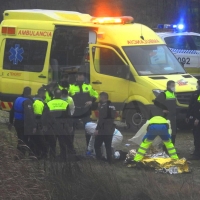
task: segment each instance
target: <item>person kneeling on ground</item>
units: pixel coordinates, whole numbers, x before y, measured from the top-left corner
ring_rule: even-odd
[[[170,158],[175,159],[179,159],[174,146],[171,139],[171,135],[169,133],[169,123],[166,119],[166,118],[159,116],[153,116],[149,121],[149,125],[147,129],[147,132],[143,139],[143,141],[138,149],[136,156],[134,157],[134,161],[136,162],[140,162],[144,157],[147,151],[153,142],[153,141],[158,135],[162,139],[165,146],[167,150],[170,157]]]
[[[95,135],[94,135],[95,133],[97,124],[93,122],[88,122],[85,126],[86,133],[91,136],[88,147],[87,155],[91,155],[92,153],[95,154],[94,146],[95,140]],[[112,151],[112,155],[114,155],[115,151],[120,149],[120,146],[123,140],[123,136],[119,130],[115,129],[113,133],[112,144],[111,142]],[[107,158],[106,154],[106,150],[105,145],[103,142],[101,149],[102,155],[105,158]]]

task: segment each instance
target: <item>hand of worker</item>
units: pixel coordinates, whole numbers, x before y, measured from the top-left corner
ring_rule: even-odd
[[[85,106],[89,106],[92,105],[92,101],[87,101],[85,104]]]
[[[194,122],[194,124],[196,127],[199,123],[199,120],[197,118]]]
[[[11,131],[12,130],[12,126],[13,126],[10,122],[8,125],[8,130]]]
[[[95,136],[99,135],[98,134],[98,130],[95,130],[94,135]]]
[[[186,118],[185,121],[188,125],[189,122],[189,118]]]
[[[167,110],[163,110],[163,113],[169,113],[169,111]]]

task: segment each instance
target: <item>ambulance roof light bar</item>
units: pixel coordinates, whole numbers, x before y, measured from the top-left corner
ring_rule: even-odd
[[[91,19],[91,23],[92,22],[95,24],[129,24],[133,23],[134,19],[133,17],[129,16],[122,16],[120,17],[94,17]]]

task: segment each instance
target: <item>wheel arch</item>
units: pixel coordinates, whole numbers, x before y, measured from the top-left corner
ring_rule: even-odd
[[[124,118],[128,110],[129,109],[133,109],[138,107],[139,106],[144,106],[145,108],[145,105],[151,104],[146,98],[140,95],[133,95],[129,97],[124,105],[123,109],[122,110],[122,114],[123,118]]]

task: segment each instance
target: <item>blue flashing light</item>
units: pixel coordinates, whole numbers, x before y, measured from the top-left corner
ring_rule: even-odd
[[[179,30],[183,30],[184,29],[184,25],[182,24],[180,24],[177,26]]]
[[[185,25],[183,24],[158,24],[157,29],[166,29],[175,31],[180,32],[184,30],[185,30]]]

